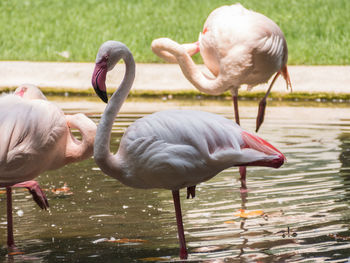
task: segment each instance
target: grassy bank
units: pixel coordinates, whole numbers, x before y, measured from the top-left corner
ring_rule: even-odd
[[[231,4],[235,1],[213,0],[109,0],[0,0],[0,60],[61,61],[93,61],[99,45],[105,40],[114,39],[126,43],[133,52],[137,62],[161,62],[150,50],[150,43],[155,38],[166,36],[180,42],[192,42],[196,40],[206,18],[213,9],[224,4]],[[289,47],[289,64],[317,64],[321,65],[330,64],[350,64],[350,0],[240,0],[244,6],[267,15],[279,24],[285,34]],[[198,54],[195,59],[200,62]]]

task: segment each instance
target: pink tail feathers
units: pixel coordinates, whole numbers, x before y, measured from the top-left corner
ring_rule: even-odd
[[[264,166],[277,168],[281,166],[284,162],[286,158],[279,150],[266,141],[259,137],[247,132],[243,131],[242,132],[242,138],[245,145],[241,148],[250,148],[270,156],[274,156],[277,158],[273,158],[269,160],[254,161],[254,162],[246,164],[244,165],[251,166]]]
[[[284,78],[286,82],[287,90],[290,88],[290,91],[292,91],[292,86],[289,74],[287,67],[287,65],[286,65],[282,68],[281,73]]]

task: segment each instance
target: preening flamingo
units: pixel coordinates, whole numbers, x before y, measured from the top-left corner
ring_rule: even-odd
[[[96,92],[103,101],[108,102],[105,81],[107,72],[112,69],[120,59],[124,60],[126,68],[125,75],[119,88],[112,96],[101,118],[97,130],[94,147],[94,160],[104,173],[115,178],[127,186],[146,189],[155,188],[164,188],[172,191],[176,215],[180,245],[180,257],[183,259],[187,258],[187,252],[182,220],[179,192],[181,188],[187,187],[187,197],[195,195],[195,187],[198,183],[209,180],[221,171],[232,166],[252,165],[279,168],[283,163],[285,158],[281,152],[262,139],[241,129],[237,124],[221,116],[206,112],[186,110],[171,110],[158,112],[137,120],[125,131],[116,154],[110,152],[110,139],[113,122],[118,113],[132,86],[135,75],[135,62],[129,49],[122,43],[115,41],[107,41],[100,47],[96,59],[96,63],[92,78],[92,84]]]
[[[287,68],[288,51],[286,41],[282,31],[271,19],[259,13],[245,9],[240,3],[229,6],[223,6],[216,9],[209,15],[204,25],[203,30],[197,42],[180,45],[176,42],[168,38],[155,39],[151,44],[153,52],[170,63],[178,63],[185,76],[199,91],[213,95],[218,95],[228,90],[232,93],[236,123],[240,124],[238,105],[238,90],[242,84],[248,84],[248,90],[259,84],[267,82],[274,73],[275,75],[264,97],[260,102],[256,124],[256,132],[258,131],[264,119],[267,98],[276,79],[281,74],[285,78],[287,86],[291,88],[291,84]],[[203,74],[194,63],[190,57],[199,51],[207,68],[211,71],[214,77]],[[241,191],[246,191],[246,169],[242,166],[240,170]]]
[[[259,104],[258,116],[256,122],[256,131],[258,131],[264,119],[266,100],[277,77],[281,74],[285,78],[287,86],[291,88],[291,84],[287,68],[288,51],[286,41],[282,31],[274,21],[259,13],[246,9],[240,3],[229,6],[222,6],[211,12],[204,25],[203,30],[197,42],[181,45],[168,38],[155,39],[151,44],[153,52],[170,63],[178,63],[185,76],[199,91],[213,95],[218,95],[228,90],[232,91],[236,123],[240,124],[238,106],[238,88],[244,84],[248,85],[248,90],[259,84],[268,82],[271,76],[275,75],[264,97]],[[190,57],[199,51],[207,68],[211,71],[214,77],[205,75],[196,66]]]
[[[12,216],[12,203],[11,188],[16,187],[25,187],[29,189],[34,199],[42,209],[47,209],[49,206],[44,192],[40,189],[38,183],[32,180],[42,172],[59,168],[69,163],[79,161],[92,156],[94,139],[96,132],[96,126],[94,122],[82,114],[69,115],[65,116],[61,109],[53,103],[48,101],[42,92],[35,85],[23,85],[15,90],[14,94],[1,95],[0,100],[0,187],[6,187],[7,197],[7,222],[8,229],[7,244],[10,249],[15,248],[13,233]],[[71,127],[79,130],[82,136],[82,140],[77,140],[70,131]]]

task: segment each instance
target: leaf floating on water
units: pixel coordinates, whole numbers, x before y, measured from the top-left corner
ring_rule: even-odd
[[[11,256],[18,255],[23,255],[24,253],[25,252],[17,251],[12,251],[14,252],[10,252],[7,254]]]
[[[102,238],[92,241],[93,244],[97,244],[97,243],[109,241],[108,240],[107,238]]]
[[[235,213],[234,216],[243,218],[256,217],[264,215],[264,212],[261,210],[245,211],[247,210],[241,209],[240,208],[239,212]]]
[[[106,238],[102,238],[92,241],[93,244],[95,244],[103,242],[118,243],[122,244],[131,243],[142,243],[147,242],[147,240],[139,239],[127,239],[129,238],[116,239],[113,237],[109,238],[111,239]]]
[[[223,223],[228,224],[235,224],[236,222],[232,220],[228,220],[230,221],[226,221]]]
[[[65,183],[63,187],[61,188],[55,188],[51,190],[51,192],[57,195],[63,194],[64,195],[71,195],[74,193],[72,192],[71,192],[69,187],[68,187],[66,183]]]

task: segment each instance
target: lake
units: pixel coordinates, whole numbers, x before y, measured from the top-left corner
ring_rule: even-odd
[[[180,191],[184,222],[190,262],[348,262],[350,256],[350,107],[345,103],[296,102],[279,102],[269,101],[264,123],[258,134],[278,148],[288,160],[280,169],[249,167],[247,171],[248,193],[241,195],[238,168],[227,169],[210,180],[198,185],[196,198],[187,200],[185,190]],[[26,190],[18,189],[14,190],[14,217],[15,241],[22,254],[7,256],[6,239],[6,196],[0,188],[0,259],[4,262],[158,262],[179,261],[177,231],[171,192],[163,189],[143,190],[130,188],[102,173],[91,158],[80,163],[72,164],[58,170],[43,173],[37,179],[45,190],[50,204],[50,211],[43,211],[32,201],[31,196]],[[116,152],[121,137],[126,128],[135,120],[156,111],[173,108],[182,109],[196,109],[213,112],[233,119],[232,101],[196,99],[192,100],[176,100],[165,97],[160,99],[145,99],[131,98],[127,100],[114,124],[111,149]],[[54,101],[68,114],[83,112],[97,123],[106,105],[95,98],[48,97]],[[254,131],[258,101],[240,101],[241,126],[249,131]]]

